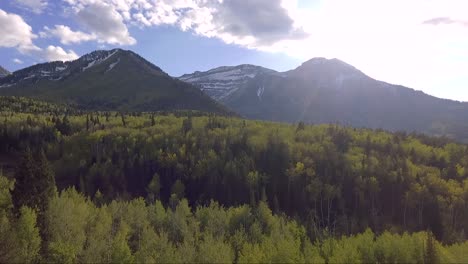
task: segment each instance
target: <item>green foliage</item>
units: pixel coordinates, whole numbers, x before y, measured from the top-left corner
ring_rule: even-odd
[[[49,262],[68,263],[178,263],[196,262],[201,263],[382,263],[429,263],[438,258],[445,263],[466,262],[467,243],[450,246],[442,246],[426,232],[400,235],[387,232],[377,236],[370,230],[360,234],[312,241],[305,233],[305,228],[287,217],[273,214],[266,204],[262,202],[255,208],[244,206],[224,208],[213,202],[209,207],[199,206],[193,212],[184,199],[174,209],[164,208],[159,201],[146,205],[142,199],[128,201],[114,201],[108,205],[97,206],[73,189],[67,189],[52,200],[46,215],[48,220],[45,227],[48,238],[45,252],[39,255],[41,240],[37,226],[35,212],[23,206],[19,219],[9,214],[7,220],[13,223],[7,233],[14,246],[7,253],[0,249],[0,256],[3,262],[9,263],[38,261],[41,257]],[[434,249],[429,249],[429,243],[433,244]],[[0,242],[7,238],[1,235]]]
[[[60,133],[56,126],[57,120],[63,121],[66,114],[49,112],[13,113],[6,110],[0,113],[6,119],[0,126],[0,158],[6,177],[0,175],[0,262],[13,262],[17,256],[31,261],[107,263],[123,259],[127,262],[201,262],[213,261],[244,262],[304,262],[325,263],[340,262],[383,263],[466,262],[466,232],[468,225],[468,175],[464,172],[468,165],[468,147],[441,140],[407,134],[340,127],[333,125],[306,126],[298,130],[295,126],[189,113],[125,113],[125,127],[119,112],[68,112],[66,119],[70,126],[70,133]],[[40,256],[26,255],[17,252],[8,238],[17,236],[22,205],[33,209],[38,221],[33,226],[32,215],[26,212],[22,223],[23,237],[34,237],[36,227],[40,235]],[[190,119],[191,128],[183,132],[183,123]],[[36,239],[30,239],[33,244],[18,247],[36,248]],[[151,125],[151,115],[156,115],[157,125]],[[432,243],[423,229],[434,234]],[[61,194],[56,196],[55,181]]]
[[[15,247],[15,256],[13,262],[32,263],[38,260],[41,240],[38,227],[36,225],[36,213],[31,209],[27,207],[22,207],[20,210],[20,216],[16,223],[15,231],[13,239]]]
[[[430,233],[427,233],[427,238],[425,246],[424,263],[433,264],[441,263],[440,262],[440,258],[438,250],[437,242],[434,238],[432,233],[428,232]]]
[[[60,194],[60,197],[57,197],[51,200],[49,208],[46,213],[47,229],[49,243],[48,248],[50,252],[50,260],[54,262],[60,262],[71,263],[76,262],[84,247],[86,240],[86,228],[90,212],[91,206],[90,202],[73,189],[67,189]]]
[[[1,174],[0,175],[0,216],[5,216],[8,211],[12,208],[12,200],[10,192],[14,189],[14,181],[11,181],[7,178]]]
[[[130,229],[122,222],[112,242],[110,253],[111,257],[111,263],[134,263],[134,257],[128,244],[129,230]]]
[[[160,180],[160,176],[156,173],[155,173],[152,178],[146,189],[147,193],[147,199],[149,203],[153,203],[156,199],[159,199],[160,191],[161,187]]]

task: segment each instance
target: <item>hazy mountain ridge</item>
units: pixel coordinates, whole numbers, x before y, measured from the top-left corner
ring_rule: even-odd
[[[135,53],[119,49],[94,51],[73,61],[67,62],[52,62],[39,64],[19,70],[4,78],[0,79],[0,94],[32,97],[51,101],[73,103],[85,108],[104,110],[147,111],[170,110],[196,110],[220,113],[228,113],[225,108],[191,85],[173,78],[159,68]]]
[[[349,64],[337,59],[315,58],[305,62],[296,69],[281,73],[270,74],[266,72],[255,76],[242,83],[231,94],[219,100],[234,111],[248,118],[266,120],[287,122],[326,123],[338,123],[358,127],[380,128],[392,131],[398,130],[411,132],[415,131],[439,136],[443,135],[467,141],[468,137],[468,103],[437,98],[404,86],[390,84],[373,79]]]

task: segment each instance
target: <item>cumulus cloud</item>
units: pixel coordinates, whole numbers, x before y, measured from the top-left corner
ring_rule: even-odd
[[[115,10],[114,6],[101,2],[94,2],[94,3],[87,5],[86,8],[80,9],[76,14],[79,20],[95,37],[98,42],[121,45],[132,45],[136,43],[136,40],[132,37],[130,35],[126,25],[124,24],[122,15]]]
[[[78,55],[72,50],[66,51],[62,48],[58,46],[49,45],[43,52],[43,57],[48,61],[65,61],[74,60],[78,58]]]
[[[439,25],[456,24],[466,27],[468,27],[468,20],[465,20],[453,19],[449,17],[437,17],[435,18],[434,18],[424,21],[423,24],[435,25]]]
[[[153,24],[176,24],[184,31],[192,30],[196,34],[208,37],[216,37],[221,39],[227,43],[233,43],[251,47],[256,47],[268,45],[279,41],[305,38],[309,35],[302,28],[297,26],[293,18],[284,4],[284,0],[229,0],[219,1],[215,0],[201,1],[175,1],[165,0],[153,7],[158,12],[149,12],[145,13],[146,22],[140,14],[138,17],[140,22],[146,25],[150,22]]]
[[[49,46],[45,49],[42,49],[34,44],[32,40],[38,37],[34,34],[33,35],[32,29],[19,15],[8,13],[0,9],[0,32],[0,47],[13,48],[17,49],[20,53],[38,57],[39,59],[52,60],[72,60],[78,58],[77,54],[73,50],[66,51],[57,46]],[[13,61],[18,64],[24,63],[18,59],[14,59]]]
[[[290,39],[301,39],[307,37],[308,34],[301,28],[294,28],[294,20],[290,17],[288,12],[282,5],[282,0],[258,0],[254,1],[246,0],[227,0],[211,5],[214,9],[212,22],[216,25],[217,31],[221,33],[226,33],[235,38],[254,37],[258,44],[270,44],[281,40]]]
[[[88,34],[80,31],[74,31],[70,29],[70,27],[63,25],[56,25],[54,26],[56,27],[51,29],[46,26],[47,27],[44,27],[45,32],[41,32],[40,35],[42,37],[53,36],[59,38],[61,43],[66,45],[75,43],[79,43],[94,40],[96,39],[96,35],[92,34]]]
[[[227,43],[233,43],[253,48],[270,45],[279,41],[301,39],[307,38],[308,34],[296,22],[291,14],[291,7],[295,7],[296,0],[202,0],[105,0],[101,1],[87,0],[63,0],[68,3],[78,19],[86,28],[89,36],[96,36],[95,40],[101,43],[128,45],[133,45],[137,41],[129,35],[127,26],[134,25],[141,27],[147,27],[163,25],[170,25],[178,27],[184,31],[190,31],[201,36],[218,38]]]
[[[17,58],[14,58],[13,61],[15,64],[23,64],[23,61]]]
[[[32,31],[32,28],[18,15],[6,12],[0,9],[0,25],[2,25],[0,28],[0,47],[16,48],[22,53],[28,53],[39,50],[41,49],[33,44],[33,39],[37,37]]]
[[[37,14],[41,14],[43,11],[47,6],[47,2],[44,0],[15,0],[15,3],[19,6]]]

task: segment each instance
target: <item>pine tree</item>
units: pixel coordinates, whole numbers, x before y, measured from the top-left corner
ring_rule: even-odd
[[[45,153],[42,149],[39,153],[37,161],[37,168],[38,170],[36,175],[36,179],[38,184],[38,193],[40,201],[39,207],[42,212],[46,210],[48,206],[50,199],[57,193],[54,173],[45,154]]]
[[[55,179],[54,174],[45,155],[44,151],[41,150],[36,161],[33,159],[33,155],[28,147],[23,154],[23,156],[15,174],[15,188],[12,193],[14,204],[17,210],[22,206],[27,206],[36,209],[41,213],[47,209],[49,201],[56,193]]]
[[[36,171],[35,164],[31,151],[30,152],[29,146],[23,153],[15,173],[15,187],[12,193],[12,198],[15,209],[19,210],[23,205],[32,208],[36,208],[36,203],[34,195],[36,192],[37,185],[36,187],[33,183],[34,181],[35,169]]]
[[[151,117],[151,126],[155,126],[156,123],[154,114],[152,114]]]
[[[121,118],[123,127],[126,127],[127,125],[124,114],[122,112],[121,114]]]

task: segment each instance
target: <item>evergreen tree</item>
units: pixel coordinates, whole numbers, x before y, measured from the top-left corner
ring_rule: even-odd
[[[127,123],[125,117],[123,113],[121,113],[121,116],[122,126],[125,127],[127,126]]]
[[[12,193],[14,204],[17,211],[22,206],[26,206],[38,210],[40,214],[47,209],[50,200],[56,193],[55,179],[54,174],[44,153],[41,149],[37,161],[35,161],[29,147],[24,152],[15,174],[15,187]]]
[[[39,201],[39,208],[41,212],[47,210],[48,205],[51,198],[57,194],[57,192],[54,173],[45,154],[44,150],[40,150],[37,161],[37,166],[36,179],[38,187],[37,192],[38,197]]]
[[[153,113],[151,116],[151,126],[155,126],[156,124],[155,117]]]
[[[38,204],[35,196],[38,187],[35,183],[36,164],[35,163],[29,146],[23,153],[19,163],[16,169],[15,176],[15,186],[12,192],[12,198],[15,209],[18,211],[21,206],[27,206],[31,208],[36,208]]]

